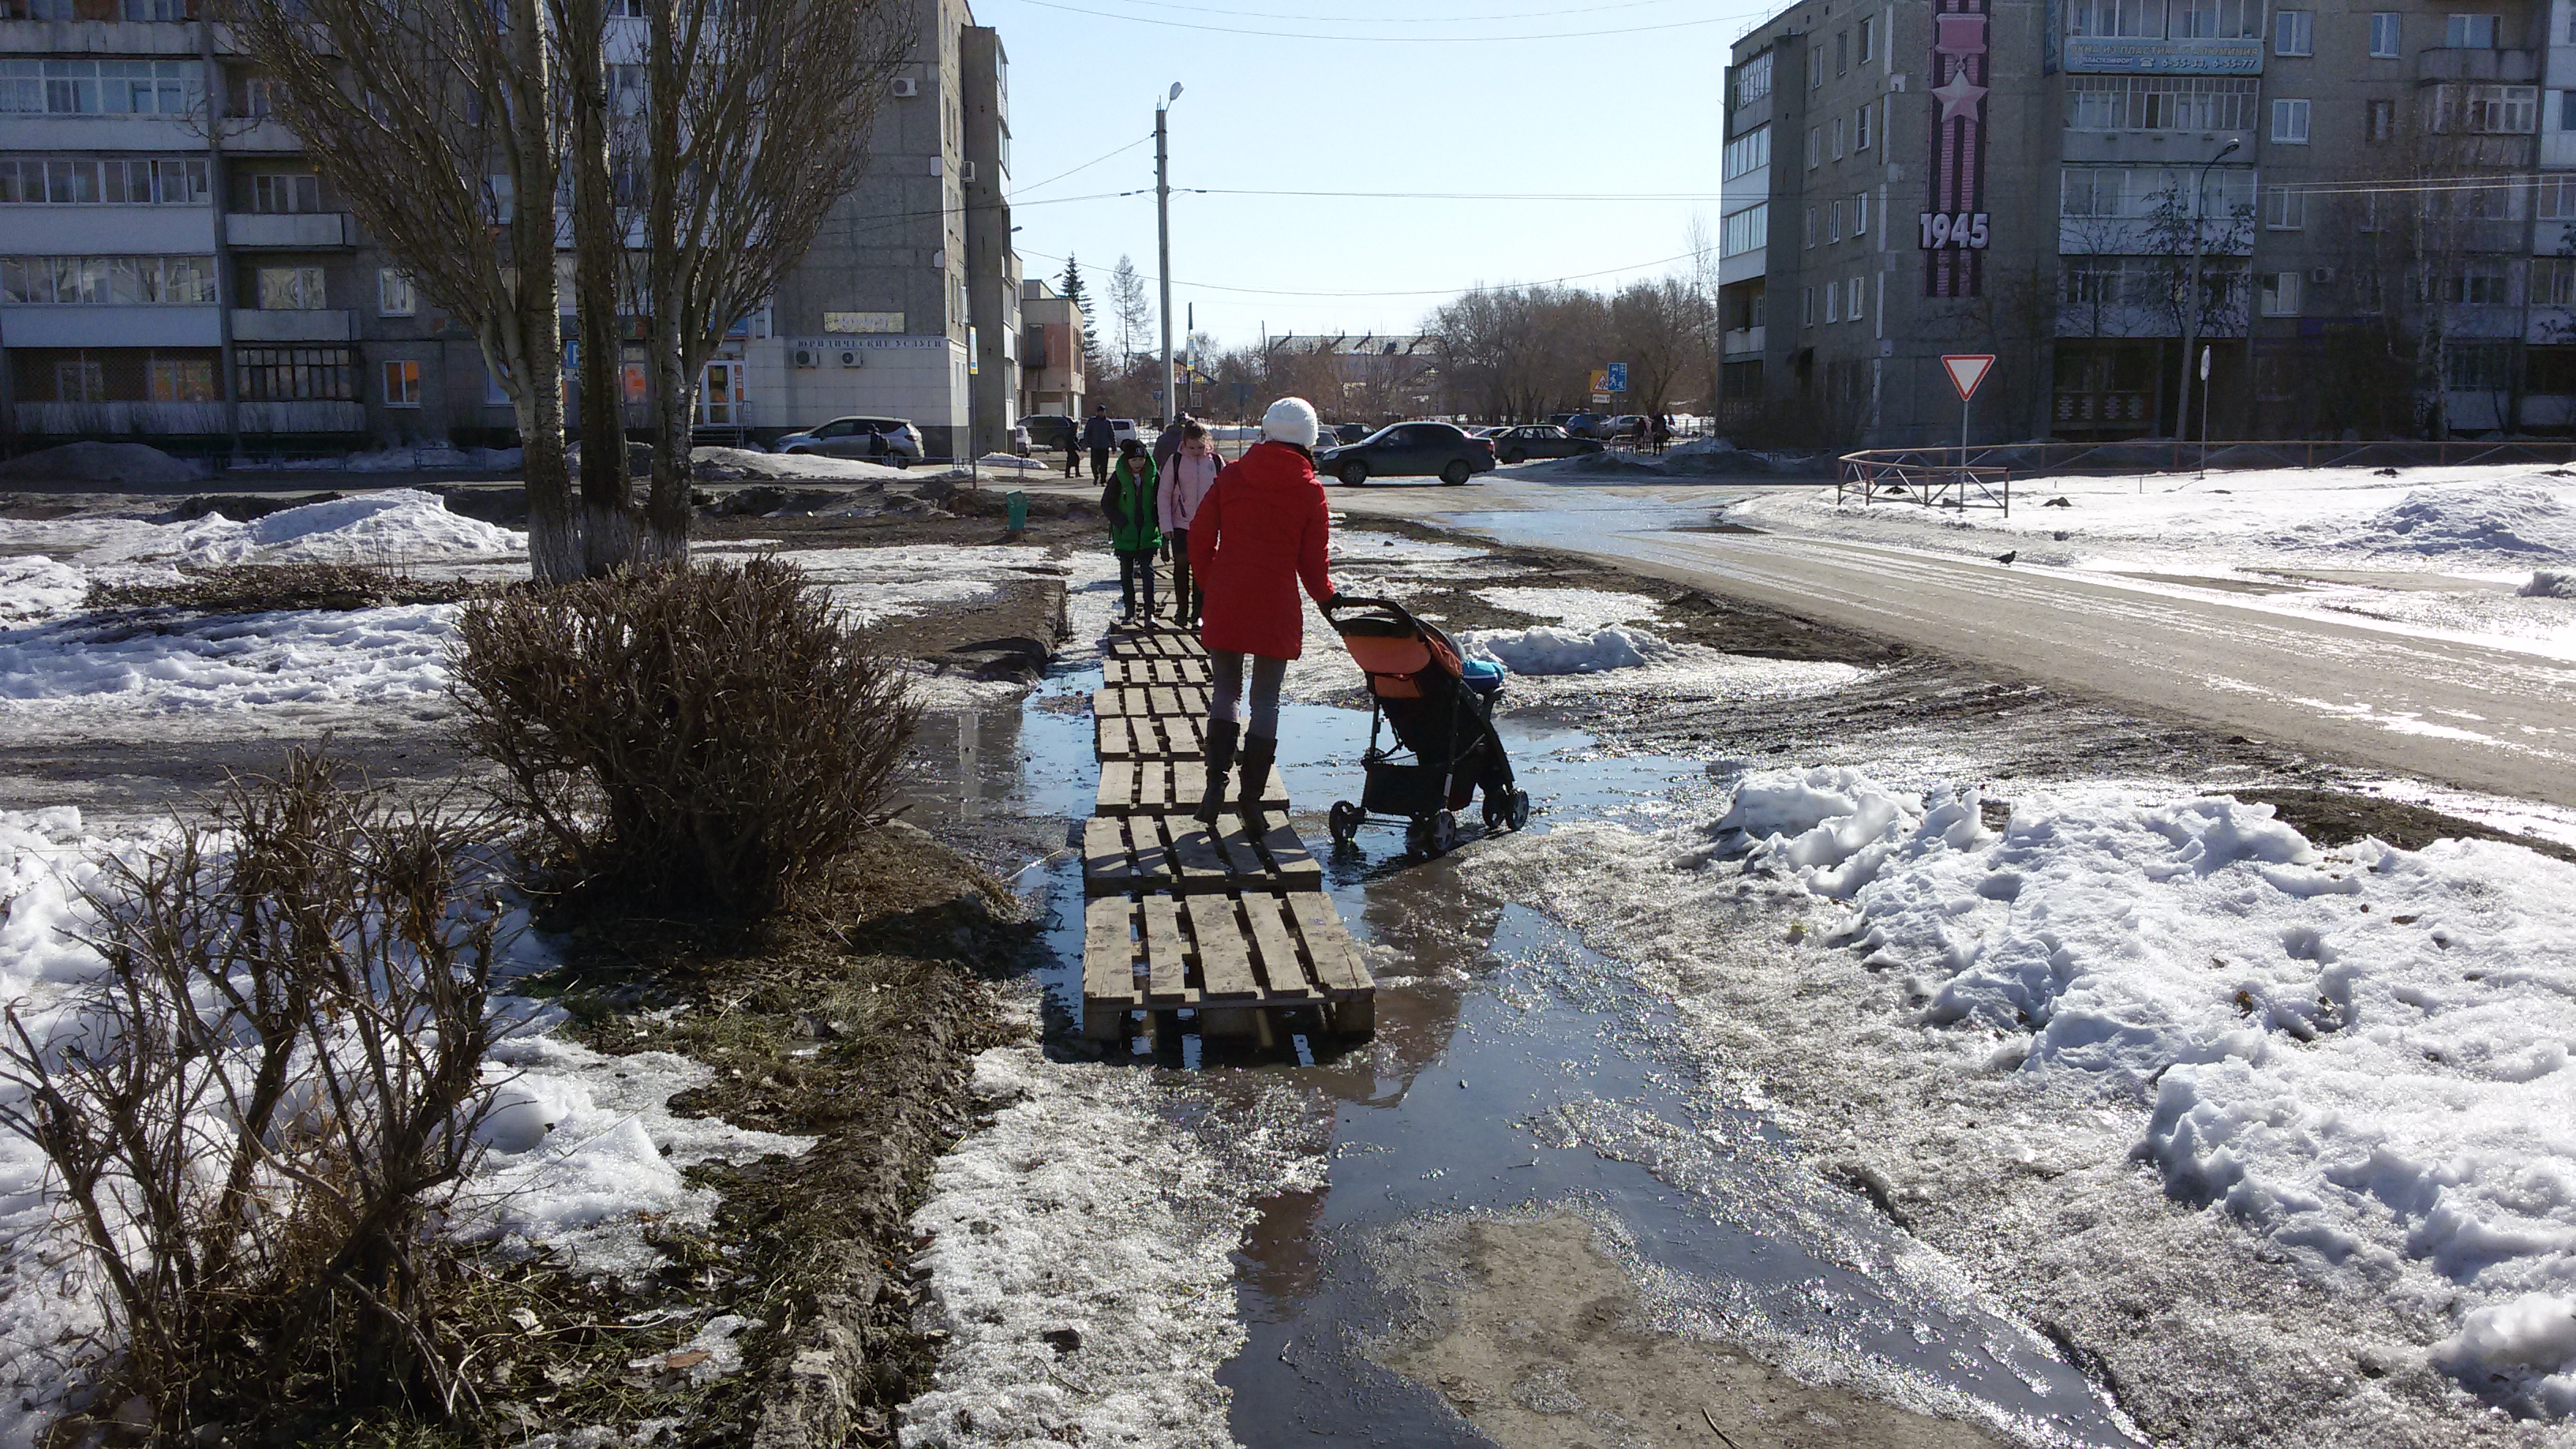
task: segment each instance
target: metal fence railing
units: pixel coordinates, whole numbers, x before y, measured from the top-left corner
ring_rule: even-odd
[[[1951,445],[1865,450],[1840,455],[1836,469],[1837,502],[1856,495],[1863,504],[1886,501],[1955,508],[1994,506],[2009,514],[2012,478],[2056,475],[2121,475],[2220,470],[2502,465],[2568,466],[2576,463],[2576,440],[2312,440],[2028,442],[1963,447]]]

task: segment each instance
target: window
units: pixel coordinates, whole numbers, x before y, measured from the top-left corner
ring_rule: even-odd
[[[2384,143],[2394,139],[2396,102],[2386,99],[2376,99],[2366,102],[2365,136],[2368,141],[2374,143]]]
[[[2274,143],[2289,144],[2308,144],[2309,137],[2311,102],[2305,99],[2277,99],[2272,102],[2272,121],[2270,138]]]
[[[2369,55],[2374,58],[2398,58],[2401,53],[2401,14],[2397,12],[2374,12],[2370,18],[2370,44]]]
[[[2474,344],[2452,343],[2447,349],[2444,368],[2446,385],[2452,391],[2501,391],[2510,387],[2513,374],[2514,347],[2509,344]]]
[[[384,405],[390,408],[417,408],[421,406],[419,362],[410,360],[388,360],[381,363],[382,397]]]
[[[1826,239],[1828,243],[1837,243],[1842,239],[1845,203],[1838,201],[1830,203],[1828,211],[1828,227]]]
[[[1811,44],[1806,52],[1808,85],[1810,89],[1820,88],[1823,81],[1823,52],[1818,46]]]
[[[2082,130],[2241,130],[2252,128],[2257,84],[2253,79],[2225,78],[2113,76],[2072,76],[2067,81],[2066,126]]]
[[[216,299],[213,257],[167,256],[137,257],[39,256],[0,258],[0,302],[42,305],[127,304],[212,304]]]
[[[1749,60],[1736,70],[1736,101],[1739,106],[1766,98],[1772,93],[1774,52],[1767,50]]]
[[[2186,216],[2195,213],[2224,219],[2252,206],[2253,171],[2243,167],[2214,167],[2205,172],[2195,167],[2068,167],[2062,175],[2061,217],[2148,219],[2170,205]]]
[[[2444,47],[2449,48],[2491,49],[2495,47],[2498,31],[2498,17],[2491,14],[2453,14],[2446,18]]]
[[[1861,192],[1855,200],[1855,217],[1852,229],[1853,236],[1859,236],[1867,231],[1869,218],[1869,196],[1867,192]]]
[[[1724,217],[1721,224],[1721,256],[1730,257],[1762,251],[1767,245],[1767,201]]]
[[[2508,272],[2501,261],[2470,262],[2441,278],[2437,287],[2435,300],[2452,305],[2507,305],[2511,302]]]
[[[2567,307],[2576,306],[2576,261],[2563,258],[2541,258],[2532,263],[2530,290],[2530,303],[2536,306]]]
[[[2162,38],[2165,34],[2165,0],[2070,0],[2067,9],[2068,35],[2075,36]]]
[[[2170,35],[2179,38],[2254,38],[2260,35],[2261,0],[2172,0],[2170,11]]]
[[[1765,124],[1727,143],[1724,153],[1723,177],[1730,180],[1746,175],[1769,165],[1771,129]]]
[[[317,266],[268,266],[256,270],[257,307],[261,310],[318,310],[327,307],[322,267]]]
[[[1856,34],[1856,61],[1861,64],[1868,64],[1873,58],[1874,18],[1863,18],[1859,24]]]
[[[56,401],[79,402],[101,402],[107,400],[103,365],[101,361],[84,358],[58,359],[54,365],[54,387]]]
[[[2276,56],[2309,56],[2313,54],[2313,11],[2283,10],[2276,13],[2273,50]]]
[[[1864,285],[1865,279],[1861,276],[1852,276],[1847,283],[1847,299],[1845,311],[1847,319],[1854,322],[1863,321]]]
[[[2306,196],[2302,189],[2275,185],[2263,189],[2263,219],[2266,230],[2301,230],[2305,228]]]
[[[386,268],[378,270],[379,315],[387,317],[408,317],[416,314],[416,294],[413,281],[409,274],[398,269]]]
[[[1842,117],[1837,116],[1831,123],[1831,156],[1838,161],[1845,156],[1845,123]]]
[[[209,402],[218,400],[215,395],[215,377],[216,361],[212,358],[183,358],[155,356],[150,361],[148,371],[148,400],[155,402]]]
[[[1806,144],[1806,167],[1811,170],[1817,168],[1822,163],[1822,129],[1811,127],[1807,133]]]
[[[2576,221],[2576,174],[2543,174],[2536,189],[2537,217],[2544,221]]]
[[[243,83],[242,115],[255,120],[273,119],[277,113],[275,81],[266,77],[249,77]]]
[[[0,61],[0,114],[181,115],[202,102],[203,67],[195,61],[12,60]]]
[[[1814,289],[1811,285],[1801,289],[1801,326],[1812,326],[1815,320]]]
[[[2530,134],[2538,128],[2539,90],[2533,86],[2444,84],[2433,87],[2431,129],[2437,132],[2464,132],[2472,134]]]
[[[251,179],[251,210],[256,213],[273,214],[309,214],[321,211],[318,176],[311,172],[281,172],[257,172]]]
[[[1864,105],[1856,112],[1854,120],[1854,151],[1864,151],[1870,149],[1872,133],[1872,106]]]
[[[1825,286],[1824,320],[1828,325],[1841,321],[1840,310],[1841,288],[1835,284],[1829,283]]]
[[[1850,59],[1849,32],[1837,32],[1835,39],[1835,75],[1840,76],[1848,73]]]
[[[205,161],[158,160],[37,159],[0,159],[0,204],[205,204],[207,171]]]
[[[2300,311],[2302,274],[2294,270],[2263,273],[2260,297],[2261,312],[2266,316],[2297,316]]]
[[[2566,91],[2558,93],[2560,100],[2558,129],[2562,131],[2576,131],[2576,91]]]
[[[1802,245],[1811,249],[1816,245],[1817,235],[1817,209],[1811,206],[1804,210]]]
[[[242,401],[355,401],[354,354],[351,349],[328,347],[245,347],[236,349],[236,397]]]

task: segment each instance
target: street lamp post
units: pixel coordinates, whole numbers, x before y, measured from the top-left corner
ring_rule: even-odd
[[[2188,426],[2192,372],[2196,359],[2197,326],[2202,304],[2202,260],[2203,256],[2206,176],[2208,169],[2240,148],[2240,140],[2230,139],[2218,152],[2200,166],[2196,174],[2191,213],[2192,239],[2191,261],[2183,314],[2182,380],[2178,398],[2177,419],[2178,433]],[[2206,448],[2206,426],[2204,422],[2203,452]]]
[[[1158,102],[1155,117],[1161,344],[1160,368],[1162,417],[1167,423],[1175,414],[1175,403],[1171,309],[1168,160],[1166,119],[1170,105],[1182,94],[1183,84],[1174,81],[1167,96]]]

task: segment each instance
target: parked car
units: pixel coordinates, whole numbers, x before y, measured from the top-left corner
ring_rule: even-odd
[[[1609,419],[1609,436],[1615,439],[1641,439],[1646,436],[1650,421],[1645,415],[1619,415]]]
[[[910,420],[879,417],[842,417],[806,431],[779,438],[772,450],[784,454],[807,454],[886,463],[902,469],[925,457],[922,435]]]
[[[1078,440],[1080,425],[1077,420],[1067,415],[1053,414],[1036,414],[1022,419],[1032,446],[1037,449],[1059,453],[1065,448],[1068,433]]]
[[[1607,441],[1611,436],[1610,427],[1613,420],[1609,415],[1587,412],[1567,415],[1561,425],[1571,436]]]
[[[1365,424],[1357,423],[1345,423],[1325,428],[1325,434],[1336,444],[1351,444],[1363,441],[1376,430]]]
[[[1335,477],[1348,486],[1360,486],[1374,476],[1437,476],[1444,484],[1463,485],[1473,474],[1490,471],[1496,466],[1493,442],[1471,437],[1455,425],[1428,421],[1393,424],[1358,442],[1321,450],[1315,457],[1318,475]]]
[[[1111,422],[1114,434],[1114,448],[1122,448],[1127,441],[1142,437],[1137,420],[1132,418],[1112,418]]]
[[[1605,446],[1599,441],[1571,436],[1563,427],[1551,424],[1529,424],[1496,430],[1490,440],[1500,463],[1506,465],[1518,464],[1532,458],[1558,458],[1603,452]]]
[[[1581,415],[1576,413],[1562,413],[1547,416],[1545,422],[1562,428],[1570,426],[1572,420]]]
[[[1014,424],[1011,430],[1011,450],[1015,456],[1026,458],[1033,454],[1033,442],[1032,435],[1025,420]]]

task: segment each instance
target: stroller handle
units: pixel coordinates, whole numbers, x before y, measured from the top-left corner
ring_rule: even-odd
[[[1400,606],[1391,600],[1356,596],[1345,593],[1336,593],[1333,598],[1321,607],[1326,612],[1347,608],[1378,608],[1400,610]]]

